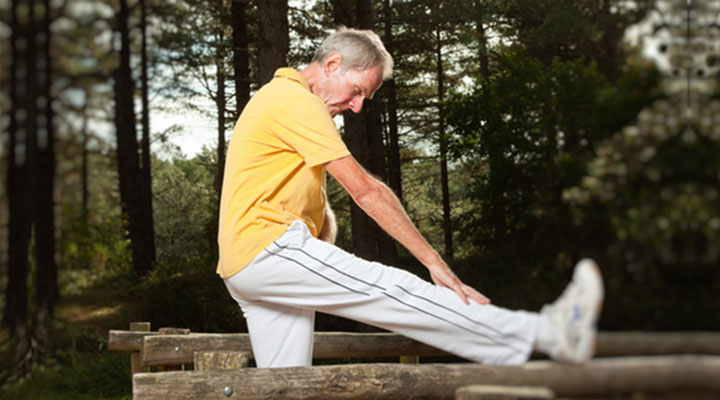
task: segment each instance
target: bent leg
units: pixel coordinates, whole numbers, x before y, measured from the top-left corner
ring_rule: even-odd
[[[261,368],[273,367],[311,366],[312,362],[312,353],[315,311],[273,304],[243,300],[226,280],[229,292],[242,308],[244,316],[247,322],[252,347],[257,366]]]

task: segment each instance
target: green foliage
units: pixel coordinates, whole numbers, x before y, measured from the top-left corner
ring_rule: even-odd
[[[156,236],[157,260],[164,265],[182,264],[192,260],[209,260],[218,252],[215,238],[218,203],[217,194],[213,187],[213,182],[216,166],[212,150],[206,147],[203,152],[192,159],[178,158],[167,161],[156,159],[153,165],[153,192],[155,232]]]
[[[718,177],[715,172],[720,165],[718,141],[701,126],[684,126],[679,123],[685,112],[684,106],[662,98],[642,111],[636,124],[626,127],[598,146],[596,157],[590,163],[588,173],[579,185],[566,190],[565,197],[572,206],[575,218],[582,220],[592,212],[605,215],[613,233],[613,240],[607,251],[608,258],[614,266],[608,286],[616,291],[630,284],[634,285],[635,308],[642,308],[653,320],[664,321],[682,329],[701,329],[711,323],[715,305],[708,294],[717,290],[717,257],[720,241],[717,196]],[[626,319],[633,318],[618,311],[628,308],[628,299],[611,299],[613,318],[620,323],[629,323]],[[659,310],[674,310],[671,314]]]
[[[150,321],[156,327],[171,326],[188,328],[197,332],[220,332],[245,330],[238,305],[229,296],[223,282],[215,272],[217,257],[217,218],[218,200],[213,185],[216,167],[215,152],[208,147],[190,160],[180,156],[170,160],[155,159],[153,165],[154,209],[157,253],[157,262],[152,274],[129,290],[144,301],[134,305],[130,311],[134,320]]]
[[[59,157],[58,174],[65,178],[59,183],[60,203],[59,209],[61,224],[60,246],[62,258],[59,263],[68,268],[97,270],[130,268],[129,243],[122,236],[122,223],[120,215],[117,175],[113,157],[108,157],[107,150],[103,148],[98,151],[88,151],[88,195],[87,214],[83,217],[82,200],[81,171],[77,165],[79,159]],[[61,146],[66,149],[62,154],[82,151],[74,140],[61,141]],[[103,147],[108,145],[101,141]]]
[[[96,332],[69,323],[57,320],[49,327],[55,345],[54,357],[50,363],[35,368],[30,375],[14,381],[6,382],[0,387],[0,399],[5,400],[57,399],[61,400],[88,399],[131,399],[131,394],[129,357],[125,354],[107,352],[102,339]],[[13,350],[12,341],[5,341],[2,348],[2,360],[8,360]]]
[[[477,261],[502,287],[513,286],[510,277],[520,286],[524,280],[553,273],[568,272],[573,263],[583,256],[593,256],[601,259],[612,238],[612,227],[605,222],[594,219],[591,212],[586,224],[578,224],[571,216],[568,205],[563,199],[563,190],[578,184],[587,170],[586,166],[595,154],[595,144],[612,135],[615,129],[631,122],[641,107],[652,99],[652,79],[644,81],[645,86],[624,92],[628,87],[622,78],[617,86],[609,84],[593,63],[587,64],[581,59],[566,61],[555,59],[547,66],[521,48],[512,47],[498,61],[503,68],[488,81],[480,79],[471,93],[454,95],[447,105],[447,119],[455,134],[452,148],[456,156],[477,172],[472,178],[468,192],[470,205],[465,212],[458,215],[464,246],[475,249]],[[619,105],[626,107],[622,112],[607,113]],[[637,95],[645,89],[644,96]]]
[[[126,354],[104,352],[98,355],[88,355],[82,354],[76,355],[73,364],[60,364],[49,367],[41,367],[33,371],[31,379],[24,379],[12,384],[7,384],[0,388],[0,399],[5,400],[70,400],[113,399],[118,400],[131,399],[131,384],[129,359]]]
[[[188,328],[195,332],[239,332],[247,330],[240,308],[228,293],[223,281],[215,272],[215,266],[212,261],[181,264],[158,264],[150,276],[132,289],[132,293],[144,301],[135,304],[130,312],[134,320],[150,321],[153,327],[179,327]]]
[[[440,182],[440,166],[436,158],[416,157],[414,161],[408,162],[403,166],[404,196],[405,207],[410,217],[428,241],[440,248],[444,240],[442,198]],[[449,181],[450,202],[452,215],[464,215],[473,206],[466,193],[475,171],[466,164],[462,164],[455,167]],[[455,250],[455,258],[461,258],[473,256],[473,247],[461,246]],[[457,229],[459,225],[457,220],[453,222],[452,230],[455,241],[460,240],[463,233]]]

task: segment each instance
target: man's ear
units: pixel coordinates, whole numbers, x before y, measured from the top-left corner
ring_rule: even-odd
[[[331,52],[325,59],[323,63],[323,69],[326,75],[329,75],[337,70],[341,67],[343,59],[342,55],[338,52]]]

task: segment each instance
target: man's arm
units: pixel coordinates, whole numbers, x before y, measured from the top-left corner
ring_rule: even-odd
[[[427,267],[435,284],[439,286],[447,287],[455,291],[466,304],[468,296],[480,304],[488,304],[489,300],[474,289],[462,283],[459,279],[419,232],[410,219],[399,201],[389,188],[366,172],[351,155],[330,162],[325,165],[325,169],[346,189],[358,206],[372,218],[383,229],[391,236],[406,247],[423,265]]]
[[[335,217],[334,213],[331,208],[329,202],[327,202],[324,211],[324,216],[323,225],[318,237],[319,239],[329,243],[334,244],[336,240],[337,232],[337,226]]]

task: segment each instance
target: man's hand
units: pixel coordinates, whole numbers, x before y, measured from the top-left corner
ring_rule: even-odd
[[[433,282],[438,286],[449,288],[456,292],[465,304],[469,304],[468,297],[472,299],[476,302],[482,305],[489,304],[490,300],[473,288],[463,283],[447,265],[441,261],[442,262],[428,266]]]

